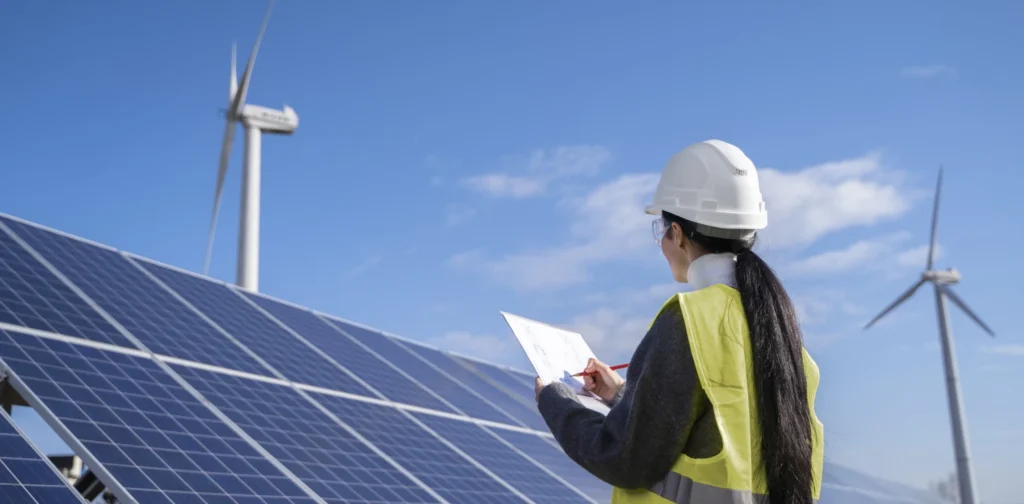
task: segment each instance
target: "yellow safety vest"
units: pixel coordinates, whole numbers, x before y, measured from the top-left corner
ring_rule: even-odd
[[[709,399],[722,441],[722,452],[709,458],[695,459],[684,454],[679,457],[666,478],[649,489],[637,490],[614,488],[611,504],[641,503],[658,504],[670,503],[685,504],[754,503],[767,492],[763,473],[755,474],[760,464],[760,434],[752,366],[752,350],[749,340],[748,327],[738,291],[726,285],[718,284],[699,290],[673,296],[665,305],[678,301],[684,320],[690,347],[701,387]],[[804,349],[803,356],[812,424],[813,448],[812,454],[813,496],[816,501],[820,494],[823,457],[823,426],[814,413],[814,401],[819,379],[818,367]]]

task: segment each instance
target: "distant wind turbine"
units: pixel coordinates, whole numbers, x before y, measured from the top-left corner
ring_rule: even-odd
[[[271,0],[266,12],[239,86],[236,75],[235,48],[232,44],[231,73],[228,107],[226,111],[226,124],[217,176],[214,202],[203,269],[203,275],[208,274],[211,258],[217,218],[237,121],[241,122],[245,130],[245,149],[243,163],[243,181],[239,235],[236,283],[245,290],[258,291],[261,163],[261,133],[291,135],[298,127],[298,117],[295,111],[285,104],[283,111],[245,103],[252,71],[262,38],[266,28],[274,2]]]
[[[931,283],[934,288],[942,347],[942,351],[955,452],[960,499],[961,504],[977,504],[971,467],[965,421],[952,335],[947,310],[947,298],[963,311],[987,333],[994,337],[994,333],[968,306],[952,289],[952,285],[959,283],[961,276],[957,269],[933,270],[936,251],[937,226],[943,170],[940,166],[935,196],[931,225],[931,237],[925,270],[918,281],[866,325],[864,330],[870,327],[912,296],[924,283]]]

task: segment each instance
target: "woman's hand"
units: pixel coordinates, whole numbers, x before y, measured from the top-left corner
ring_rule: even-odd
[[[601,361],[591,358],[588,363],[584,371],[584,389],[593,393],[606,402],[609,402],[616,394],[622,386],[624,382],[623,378]]]
[[[535,400],[539,403],[539,397],[541,392],[545,385],[544,384],[538,375],[535,379]]]

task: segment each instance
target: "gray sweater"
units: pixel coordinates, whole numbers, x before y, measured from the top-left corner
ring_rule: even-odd
[[[636,350],[628,366],[625,384],[609,404],[611,411],[605,416],[582,405],[571,388],[557,381],[543,388],[538,399],[539,410],[557,441],[574,461],[600,479],[616,487],[628,489],[649,488],[664,478],[682,453],[697,458],[709,457],[721,451],[721,441],[709,402],[699,383],[687,338],[686,329],[678,303],[670,303],[659,314]]]

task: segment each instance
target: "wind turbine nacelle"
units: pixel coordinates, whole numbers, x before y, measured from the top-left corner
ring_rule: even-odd
[[[926,280],[930,280],[940,284],[957,284],[961,279],[961,274],[956,268],[950,268],[945,270],[936,270],[928,271],[923,275]]]
[[[296,112],[290,106],[285,106],[283,110],[279,110],[250,104],[246,104],[243,108],[241,115],[241,120],[248,126],[255,127],[266,133],[281,134],[291,134],[298,128],[298,117]]]

